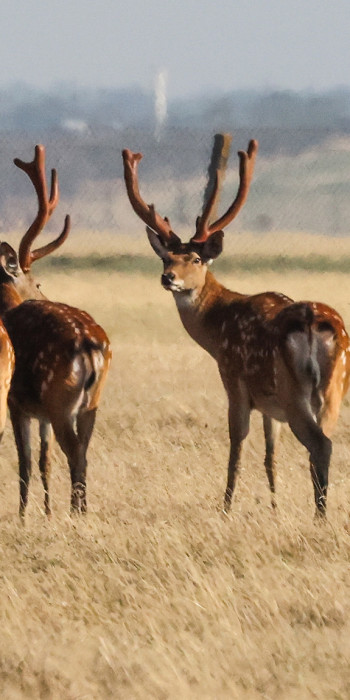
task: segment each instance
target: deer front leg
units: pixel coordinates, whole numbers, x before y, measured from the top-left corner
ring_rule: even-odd
[[[39,467],[44,491],[44,501],[45,513],[49,518],[51,515],[51,511],[49,491],[49,485],[51,468],[50,459],[50,451],[52,439],[52,431],[51,424],[41,420],[39,425],[40,443]]]
[[[264,463],[271,493],[271,504],[274,509],[276,507],[275,492],[275,469],[276,465],[275,461],[276,445],[280,432],[281,424],[275,420],[266,415],[263,415],[263,422],[265,441],[265,458]]]
[[[23,413],[10,399],[9,406],[12,425],[17,449],[19,464],[19,474],[20,496],[19,513],[21,518],[24,519],[25,511],[28,500],[28,491],[31,472],[31,459],[30,436],[30,418]]]
[[[224,500],[224,513],[229,511],[240,465],[240,461],[242,452],[243,442],[249,431],[250,413],[250,406],[249,399],[244,383],[238,383],[237,390],[233,396],[230,391],[229,400],[229,409],[228,413],[230,442],[230,453],[229,458],[227,483]]]

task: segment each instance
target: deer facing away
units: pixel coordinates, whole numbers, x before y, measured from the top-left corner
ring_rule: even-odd
[[[335,310],[324,304],[311,302],[297,303],[282,294],[272,292],[250,295],[230,291],[217,281],[209,269],[210,262],[222,253],[224,229],[235,217],[246,201],[253,173],[258,144],[251,140],[247,152],[239,151],[240,179],[237,195],[227,212],[213,223],[208,223],[217,199],[219,184],[218,172],[215,186],[201,217],[197,217],[195,235],[185,244],[172,230],[169,220],[160,216],[152,205],[147,205],[140,195],[138,180],[138,164],[143,154],[123,150],[125,184],[130,202],[135,212],[145,224],[150,244],[163,263],[162,286],[173,294],[181,320],[189,335],[215,359],[228,397],[228,411],[230,446],[227,483],[224,501],[225,512],[230,507],[239,467],[243,442],[248,433],[251,410],[257,408],[263,415],[265,442],[265,464],[273,505],[275,505],[275,449],[280,423],[286,421],[298,439],[309,451],[311,473],[317,514],[325,515],[331,445],[330,436],[337,420],[342,399],[348,387],[350,374],[350,342],[341,318]]]
[[[100,396],[106,377],[111,356],[110,343],[104,330],[85,312],[67,305],[49,301],[44,297],[30,272],[32,262],[56,250],[64,241],[69,233],[70,222],[67,216],[61,235],[55,240],[33,251],[30,247],[45,225],[58,202],[58,185],[56,171],[52,170],[51,191],[48,197],[45,173],[45,148],[40,145],[35,148],[35,159],[29,163],[16,159],[14,163],[27,174],[34,186],[39,204],[37,216],[21,240],[18,253],[6,242],[0,243],[0,313],[13,345],[16,359],[15,368],[8,401],[19,461],[20,493],[20,515],[24,516],[28,498],[28,489],[31,471],[30,426],[31,418],[39,419],[40,441],[39,465],[45,496],[45,513],[51,515],[49,492],[51,427],[59,444],[68,459],[71,478],[71,511],[86,512],[86,454],[93,429]]]

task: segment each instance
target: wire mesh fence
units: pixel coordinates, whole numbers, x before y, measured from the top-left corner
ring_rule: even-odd
[[[13,164],[14,157],[30,160],[33,156],[35,142],[42,142],[46,146],[47,174],[52,166],[58,170],[61,195],[60,204],[46,232],[57,231],[65,214],[70,212],[72,220],[72,236],[83,232],[85,244],[98,252],[102,235],[135,237],[143,235],[143,227],[132,211],[126,195],[123,179],[121,151],[125,146],[145,154],[139,168],[140,185],[145,201],[154,202],[161,214],[169,217],[175,230],[185,238],[193,232],[195,219],[201,210],[207,170],[214,134],[199,130],[167,128],[156,138],[151,130],[101,128],[87,130],[65,129],[33,133],[3,131],[0,140],[0,224],[2,232],[22,232],[32,219],[36,205],[34,193],[29,182]],[[314,142],[301,130],[299,136],[289,131],[285,141],[281,138],[281,129],[233,129],[234,137],[220,206],[225,209],[233,199],[238,183],[238,149],[246,149],[250,137],[258,138],[260,145],[254,179],[246,205],[230,229],[240,240],[241,251],[253,252],[251,246],[259,248],[264,240],[275,241],[275,250],[284,256],[292,245],[293,252],[303,252],[303,239],[308,234],[333,238],[333,252],[342,256],[347,249],[350,230],[350,137],[345,134],[332,134]],[[316,254],[320,243],[315,243]]]

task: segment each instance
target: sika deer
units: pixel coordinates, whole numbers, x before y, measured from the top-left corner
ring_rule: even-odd
[[[18,257],[14,249],[6,243],[0,243],[0,313],[13,344],[16,359],[15,370],[9,395],[9,407],[19,459],[20,493],[20,516],[24,516],[28,498],[28,489],[31,471],[30,430],[31,417],[39,420],[41,441],[39,465],[45,494],[45,511],[48,516],[51,512],[49,493],[51,424],[58,443],[67,457],[71,478],[71,511],[86,512],[86,453],[92,433],[100,396],[106,377],[111,356],[109,340],[103,329],[85,312],[67,305],[47,301],[30,275],[31,263],[57,249],[67,237],[71,225],[67,216],[62,233],[56,240],[32,252],[31,246],[51,215],[58,201],[58,187],[56,171],[52,171],[51,192],[48,198],[45,174],[45,148],[36,145],[34,161],[27,163],[16,159],[15,164],[27,173],[34,186],[39,204],[37,216],[21,240]]]
[[[145,224],[151,246],[163,262],[164,267],[161,282],[165,289],[172,291],[182,323],[192,338],[197,342],[217,361],[221,377],[228,396],[229,412],[230,453],[224,507],[227,512],[230,506],[238,472],[243,442],[249,431],[250,413],[254,408],[263,413],[266,448],[265,465],[274,506],[275,480],[275,444],[280,422],[287,422],[295,435],[308,450],[317,514],[325,515],[331,443],[329,437],[338,417],[341,400],[349,386],[350,366],[350,342],[341,317],[331,308],[323,304],[307,302],[296,304],[286,296],[272,292],[250,295],[230,291],[218,282],[208,269],[211,262],[222,252],[224,228],[234,219],[246,201],[253,173],[258,144],[252,139],[246,152],[240,151],[240,181],[236,197],[226,213],[213,223],[209,223],[217,198],[219,183],[218,172],[215,186],[201,217],[197,218],[195,235],[185,244],[172,230],[169,220],[160,216],[153,206],[145,203],[139,192],[137,169],[142,156],[127,149],[123,151],[125,184],[132,208]]]

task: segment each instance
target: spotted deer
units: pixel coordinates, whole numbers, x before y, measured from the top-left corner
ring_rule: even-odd
[[[28,498],[28,490],[31,471],[30,425],[32,417],[39,420],[40,442],[39,466],[44,490],[45,514],[51,515],[49,491],[51,427],[59,444],[67,458],[71,477],[71,512],[86,512],[86,454],[92,433],[101,392],[105,381],[111,356],[110,343],[104,330],[85,312],[65,304],[52,302],[45,298],[31,274],[32,263],[57,249],[67,237],[70,229],[70,219],[66,217],[62,233],[53,241],[33,251],[31,247],[46,224],[57,204],[59,195],[56,170],[51,173],[51,190],[48,196],[45,172],[45,148],[38,144],[32,163],[16,159],[14,163],[29,176],[38,197],[38,213],[20,242],[18,255],[7,242],[0,243],[0,314],[13,345],[16,361],[8,401],[19,461],[20,493],[20,516],[24,516]]]
[[[123,154],[125,183],[130,202],[135,212],[145,224],[150,244],[163,263],[162,287],[172,292],[182,322],[189,335],[215,359],[228,397],[228,413],[230,444],[227,485],[224,500],[224,511],[230,508],[240,463],[243,442],[249,431],[251,409],[258,409],[263,415],[265,442],[265,464],[273,507],[275,503],[275,448],[281,422],[287,422],[297,438],[309,450],[311,474],[317,515],[325,515],[331,444],[330,436],[337,420],[342,398],[348,389],[350,372],[350,343],[342,319],[336,311],[325,304],[308,302],[297,303],[282,294],[271,292],[249,295],[231,291],[218,282],[209,269],[210,263],[222,253],[224,230],[237,215],[247,198],[253,174],[258,145],[257,140],[251,140],[247,152],[239,151],[239,184],[236,197],[226,213],[210,224],[211,214],[216,203],[219,189],[219,172],[215,185],[201,216],[197,218],[195,232],[189,242],[185,243],[173,232],[169,219],[160,217],[153,205],[148,205],[141,197],[138,182],[138,166],[143,154],[124,149]]]

